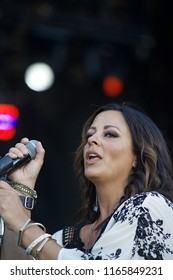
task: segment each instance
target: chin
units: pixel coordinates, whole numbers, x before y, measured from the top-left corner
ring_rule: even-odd
[[[87,172],[89,173],[85,173],[85,175],[87,178],[89,180],[94,183],[94,182],[99,181],[97,180],[101,178],[101,174],[100,173],[98,174],[97,172],[97,174],[94,172]]]

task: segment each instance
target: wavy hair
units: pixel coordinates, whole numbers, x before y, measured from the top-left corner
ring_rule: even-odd
[[[96,199],[96,192],[94,184],[85,177],[84,170],[83,149],[86,143],[86,134],[93,121],[98,114],[104,111],[111,110],[120,111],[123,115],[131,132],[133,148],[137,160],[136,165],[132,172],[129,176],[127,185],[125,188],[124,196],[122,198],[121,203],[130,197],[138,193],[152,191],[157,191],[173,202],[173,171],[171,155],[166,141],[161,131],[158,127],[142,109],[131,103],[110,103],[96,109],[94,113],[90,116],[83,127],[81,143],[75,153],[74,166],[75,172],[82,190],[83,204],[78,214],[78,218],[80,222],[85,221],[92,222],[98,217],[99,213],[96,214],[93,210]]]

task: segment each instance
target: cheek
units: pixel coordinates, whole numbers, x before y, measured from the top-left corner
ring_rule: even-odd
[[[105,152],[109,158],[113,158],[117,159],[116,158],[118,159],[123,152],[124,151],[123,147],[120,146],[122,145],[110,146],[112,145],[107,145]]]
[[[123,144],[125,145],[117,145],[113,147],[109,146],[107,147],[106,152],[107,156],[106,157],[109,162],[113,164],[128,165],[130,164],[130,166],[132,161],[133,161],[134,156],[132,150],[132,148],[127,145]]]

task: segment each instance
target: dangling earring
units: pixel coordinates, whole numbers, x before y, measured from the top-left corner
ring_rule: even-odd
[[[132,167],[134,168],[132,169],[135,169],[137,165],[137,161],[136,159],[133,163]]]
[[[97,214],[98,210],[98,203],[97,194],[96,196],[96,200],[94,208],[93,207],[94,212],[96,212]]]

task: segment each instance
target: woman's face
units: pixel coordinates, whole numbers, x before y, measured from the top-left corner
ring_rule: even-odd
[[[135,161],[135,156],[133,151],[132,140],[131,134],[128,126],[121,112],[112,110],[108,110],[98,114],[91,125],[86,135],[87,141],[83,151],[84,163],[84,172],[86,177],[95,184],[100,183],[119,183],[120,185],[124,185],[127,183],[127,179],[134,165]]]

